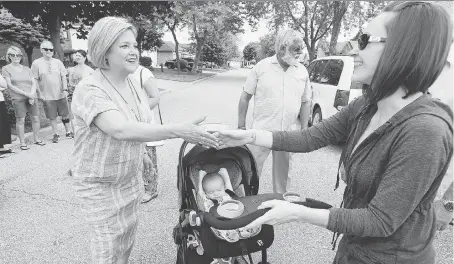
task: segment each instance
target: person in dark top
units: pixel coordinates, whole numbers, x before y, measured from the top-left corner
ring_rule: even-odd
[[[450,107],[426,94],[427,90],[436,79],[444,67],[453,37],[453,26],[448,12],[439,4],[424,2],[393,2],[371,21],[358,41],[359,50],[354,52],[355,66],[353,80],[365,83],[365,93],[335,115],[312,127],[299,131],[228,130],[216,132],[221,148],[250,144],[266,147],[279,151],[298,152],[310,152],[329,145],[345,144],[341,156],[338,175],[346,182],[342,208],[314,209],[283,201],[269,201],[262,204],[259,208],[271,208],[266,214],[244,228],[250,228],[263,224],[275,224],[300,221],[326,228],[342,236],[333,263],[406,263],[435,263],[434,236],[436,232],[436,222],[433,201],[453,154],[453,114]]]

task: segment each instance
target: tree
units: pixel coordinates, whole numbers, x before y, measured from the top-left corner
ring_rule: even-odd
[[[238,45],[238,40],[236,36],[232,34],[228,34],[218,38],[209,38],[206,42],[202,49],[201,60],[215,63],[218,65],[226,65],[227,61],[235,57],[239,56]],[[196,46],[195,44],[194,49],[195,51]]]
[[[246,61],[248,61],[257,60],[258,58],[259,43],[257,42],[251,42],[246,45],[243,50],[243,56]]]
[[[42,40],[46,39],[46,34],[44,29],[38,25],[34,27],[28,23],[25,23],[21,20],[16,18],[6,10],[3,8],[0,12],[0,39],[7,42],[14,42],[19,44],[24,50],[27,56],[29,65],[31,68],[33,49],[40,44]]]
[[[275,54],[275,38],[276,34],[272,33],[269,33],[259,39],[259,48],[257,56],[259,61],[260,60],[272,56]]]
[[[333,19],[331,35],[331,38],[329,48],[329,53],[332,55],[336,53],[336,47],[339,33],[340,33],[342,22],[342,20],[345,14],[346,13],[351,1],[334,1],[333,6],[333,13],[334,11]]]
[[[7,8],[12,15],[25,21],[34,26],[40,25],[47,30],[50,36],[50,41],[53,43],[56,54],[59,59],[63,60],[64,53],[60,41],[60,34],[62,27],[62,22],[64,21],[70,29],[75,23],[83,25],[78,28],[78,33],[82,38],[88,34],[85,25],[92,25],[100,18],[111,14],[111,11],[116,9],[115,2],[91,2],[55,1],[19,2],[15,1],[13,2],[2,2],[3,7]]]
[[[155,47],[161,47],[164,43],[162,39],[164,34],[162,28],[162,24],[156,22],[157,18],[148,18],[143,15],[137,16],[139,17],[131,18],[133,22],[137,29],[137,40],[139,55],[141,58],[143,50],[149,50]]]
[[[236,34],[244,31],[242,28],[243,24],[243,20],[240,16],[239,8],[237,7],[236,3],[225,2],[197,1],[189,1],[187,2],[176,2],[180,7],[182,9],[186,11],[183,17],[186,24],[190,29],[191,34],[196,43],[196,53],[194,65],[191,72],[196,72],[198,68],[198,64],[202,51],[203,46],[208,38],[212,38],[222,34],[231,33]]]

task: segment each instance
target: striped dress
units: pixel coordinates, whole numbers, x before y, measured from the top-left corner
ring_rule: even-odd
[[[85,217],[91,232],[91,241],[92,263],[114,263],[133,245],[138,223],[138,210],[143,191],[142,172],[143,166],[144,142],[119,141],[111,137],[96,127],[91,121],[99,114],[111,110],[120,111],[128,121],[137,121],[137,118],[120,96],[102,75],[99,69],[90,76],[84,79],[78,84],[73,97],[72,107],[75,123],[75,148],[72,156],[73,162],[72,170],[76,195],[80,200]],[[150,123],[151,116],[146,95],[137,82],[130,79],[141,101],[139,108],[140,113],[139,117],[141,122]]]

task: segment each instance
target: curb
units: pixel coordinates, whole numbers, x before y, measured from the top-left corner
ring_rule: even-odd
[[[213,74],[212,76],[210,76],[196,80],[192,82],[189,82],[190,86],[191,85],[207,80],[213,78],[219,74],[217,73]]]

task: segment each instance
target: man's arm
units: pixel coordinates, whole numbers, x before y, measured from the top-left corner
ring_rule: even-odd
[[[301,129],[304,129],[308,127],[309,118],[310,114],[310,107],[312,99],[312,89],[307,71],[306,70],[307,78],[305,85],[304,93],[303,93],[301,106],[300,108],[299,119],[301,123]]]
[[[252,97],[252,95],[244,91],[243,91],[240,97],[238,108],[238,128],[243,129],[247,128],[246,127],[246,118],[249,104],[250,100]]]
[[[250,100],[255,93],[257,87],[258,79],[258,73],[257,75],[258,68],[257,70],[258,66],[257,64],[251,71],[251,72],[246,81],[243,88],[243,91],[240,97],[238,109],[238,128],[242,129],[246,129],[246,119],[249,103]]]
[[[453,200],[453,183],[452,181],[450,185],[448,188],[441,199],[434,202],[434,205],[437,222],[437,230],[441,231],[445,230],[448,226],[448,225],[453,219],[453,212],[448,210],[447,209],[444,204],[444,202],[452,202]]]

